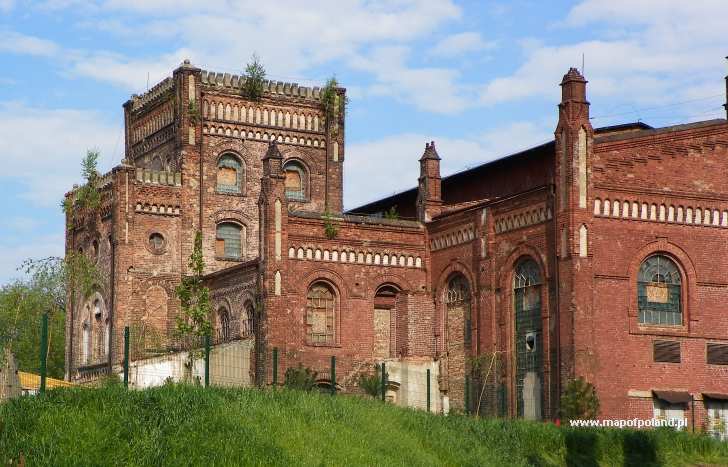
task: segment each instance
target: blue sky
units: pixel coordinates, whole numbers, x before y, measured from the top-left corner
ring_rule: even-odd
[[[334,73],[349,92],[345,173],[345,205],[349,208],[415,185],[424,142],[436,140],[445,175],[551,139],[555,125],[560,79],[570,66],[581,66],[583,53],[594,127],[640,119],[654,126],[725,117],[725,32],[728,4],[725,0],[584,0],[580,1],[332,0],[207,1],[179,0],[50,0],[44,1],[0,0],[0,192],[3,220],[0,230],[0,284],[19,274],[14,270],[24,258],[63,253],[63,219],[58,205],[65,191],[80,178],[79,162],[88,147],[102,150],[101,171],[107,171],[123,157],[122,102],[163,78],[185,58],[206,70],[239,73],[254,51],[261,57],[270,78],[317,86]]]

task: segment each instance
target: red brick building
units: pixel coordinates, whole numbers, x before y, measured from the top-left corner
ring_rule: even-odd
[[[711,417],[728,415],[728,280],[728,122],[722,119],[661,128],[638,123],[592,129],[584,79],[574,68],[563,77],[558,125],[552,142],[441,179],[440,160],[434,141],[424,146],[418,187],[343,213],[342,176],[345,155],[345,89],[338,89],[335,110],[328,115],[321,103],[321,89],[267,81],[259,101],[242,96],[243,77],[204,72],[186,62],[161,84],[125,103],[126,159],[102,179],[103,205],[99,213],[74,215],[67,234],[67,249],[96,255],[108,281],[95,297],[76,300],[67,328],[67,364],[69,379],[120,362],[121,328],[129,325],[148,340],[163,342],[172,331],[178,308],[173,289],[186,272],[195,232],[201,231],[218,333],[255,340],[249,371],[258,385],[272,382],[272,348],[278,349],[281,369],[301,364],[319,370],[319,384],[328,384],[330,356],[337,356],[337,387],[354,392],[358,375],[384,360],[389,368],[390,394],[400,404],[423,406],[425,373],[431,370],[433,409],[458,408],[535,419],[558,418],[559,397],[570,380],[580,376],[596,386],[603,418],[685,417],[701,428],[714,426]]]

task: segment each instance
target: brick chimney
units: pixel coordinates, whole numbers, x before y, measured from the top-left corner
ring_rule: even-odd
[[[427,222],[431,220],[433,216],[437,215],[442,204],[441,191],[440,158],[436,150],[434,141],[426,144],[425,150],[420,160],[420,172],[417,201],[418,215],[419,220],[423,222]]]
[[[562,98],[560,106],[562,112],[560,119],[565,117],[572,122],[576,120],[589,121],[589,103],[586,99],[586,87],[587,81],[576,68],[570,68],[568,72],[564,75],[560,85],[562,88]]]

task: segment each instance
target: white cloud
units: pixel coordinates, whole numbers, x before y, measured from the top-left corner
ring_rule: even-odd
[[[464,32],[462,33],[454,34],[447,37],[442,40],[434,46],[430,53],[435,56],[441,57],[452,58],[461,56],[470,53],[495,48],[495,42],[485,42],[479,32]]]
[[[552,139],[554,124],[550,122],[516,122],[492,129],[472,139],[409,133],[393,135],[381,139],[357,143],[351,143],[347,146],[344,172],[345,202],[347,208],[352,208],[415,186],[419,175],[419,160],[424,150],[425,143],[434,140],[441,159],[441,172],[444,176],[497,159]]]
[[[26,275],[22,272],[17,270],[26,259],[32,258],[37,259],[52,256],[63,256],[65,244],[63,231],[51,234],[34,236],[31,241],[15,239],[10,239],[4,236],[0,244],[0,257],[2,260],[0,263],[0,284],[7,284],[11,279],[24,277]]]
[[[87,149],[98,148],[103,156],[98,165],[101,171],[106,171],[119,159],[124,146],[121,126],[107,123],[97,112],[73,109],[46,109],[28,106],[18,103],[0,103],[0,139],[3,143],[3,150],[0,154],[0,162],[3,168],[0,178],[13,179],[23,186],[19,196],[41,207],[59,206],[64,194],[74,182],[80,181],[80,162]]]
[[[369,87],[369,93],[373,95],[387,95],[399,100],[413,103],[418,109],[436,113],[455,113],[467,108],[471,102],[465,94],[467,89],[456,84],[460,75],[458,71],[452,69],[431,67],[423,68],[411,68],[407,66],[407,60],[411,50],[405,46],[387,46],[375,49],[366,56],[360,56],[352,58],[349,63],[352,68],[371,73],[375,79],[375,83]]]
[[[53,57],[59,52],[60,48],[58,45],[51,41],[11,31],[0,31],[0,52],[49,57]]]
[[[604,38],[562,45],[546,45],[525,40],[523,48],[526,59],[511,74],[493,79],[482,88],[481,103],[488,105],[539,96],[558,101],[560,77],[572,66],[581,66],[582,54],[585,58],[585,74],[589,82],[589,95],[600,97],[615,97],[640,105],[679,101],[694,98],[697,92],[720,93],[722,84],[723,24],[728,13],[728,2],[721,0],[709,0],[691,3],[678,0],[617,0],[606,2],[599,0],[585,0],[571,10],[563,24],[567,27],[590,27],[596,36]]]
[[[5,12],[9,12],[13,9],[14,5],[14,0],[0,0],[0,11]]]

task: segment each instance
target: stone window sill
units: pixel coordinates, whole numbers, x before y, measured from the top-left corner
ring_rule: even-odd
[[[236,262],[244,262],[245,260],[244,258],[240,257],[233,257],[215,256],[215,260],[219,261]]]
[[[219,195],[237,197],[246,197],[246,194],[243,192],[233,192],[223,191],[216,189],[215,194]]]

